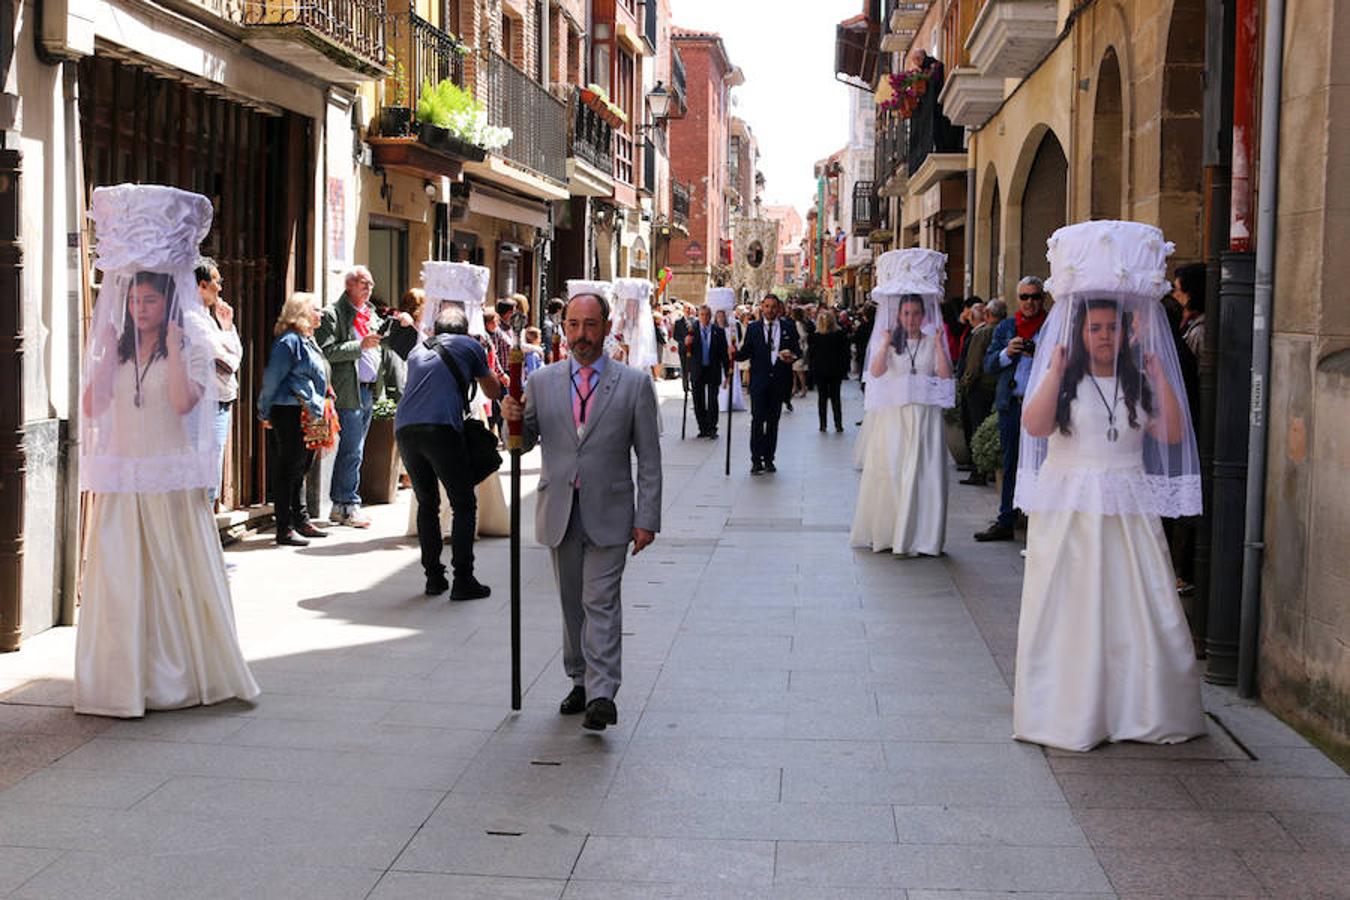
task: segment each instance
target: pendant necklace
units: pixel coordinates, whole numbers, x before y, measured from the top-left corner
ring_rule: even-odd
[[[1115,408],[1119,393],[1119,377],[1114,379],[1113,397],[1109,404],[1096,378],[1092,373],[1087,372],[1103,404],[1107,408],[1108,426],[1106,433],[1107,440],[1113,443],[1118,440],[1119,432],[1115,424]]]
[[[148,374],[148,370],[155,358],[153,351],[149,359],[142,368],[138,360],[134,363],[135,369],[135,386],[133,398],[133,403],[136,408],[141,408],[143,404],[142,385],[144,377]]]
[[[905,352],[911,363],[911,375],[918,375],[916,362],[917,354],[919,351],[919,345],[915,343],[915,348],[913,352],[910,352],[909,347],[909,341],[907,336]]]

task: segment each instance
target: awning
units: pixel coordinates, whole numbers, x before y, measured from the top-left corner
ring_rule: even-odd
[[[844,76],[849,83],[870,91],[876,78],[880,32],[878,24],[869,20],[864,13],[842,21],[836,28],[836,52],[835,71],[838,76]]]
[[[549,227],[549,214],[545,204],[521,198],[510,197],[494,191],[476,182],[472,182],[468,200],[468,208],[469,212],[534,227],[546,231]]]

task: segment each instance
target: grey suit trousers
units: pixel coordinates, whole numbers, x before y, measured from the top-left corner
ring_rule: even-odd
[[[622,629],[621,584],[629,545],[601,546],[590,541],[583,526],[579,499],[574,490],[570,519],[563,540],[551,553],[560,595],[563,618],[563,661],[565,671],[575,685],[584,686],[588,700],[601,697],[614,699],[621,683],[621,641]]]

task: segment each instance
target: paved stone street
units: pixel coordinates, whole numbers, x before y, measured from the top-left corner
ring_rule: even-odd
[[[525,711],[509,712],[506,539],[480,541],[478,572],[496,591],[490,600],[458,605],[422,596],[415,541],[405,536],[409,501],[372,509],[376,525],[292,552],[259,535],[229,549],[241,639],[264,693],[256,708],[237,703],[118,722],[74,717],[69,707],[73,628],[39,635],[0,662],[0,897],[22,898],[695,898],[986,898],[1012,891],[1023,897],[1350,896],[1350,778],[1273,717],[1223,691],[1207,689],[1211,737],[1174,748],[1115,745],[1086,755],[1050,752],[1011,741],[1011,681],[1021,565],[1017,544],[977,545],[969,538],[996,506],[994,489],[952,485],[946,559],[903,561],[849,550],[846,538],[856,492],[852,422],[861,417],[857,389],[847,389],[849,435],[818,434],[813,395],[784,418],[777,476],[749,477],[744,415],[737,419],[731,478],[722,477],[723,444],[679,439],[680,393],[678,382],[664,383],[666,530],[628,569],[625,587],[625,677],[617,727],[596,735],[555,711],[568,686],[560,667],[560,617],[547,554],[529,539],[525,551]]]

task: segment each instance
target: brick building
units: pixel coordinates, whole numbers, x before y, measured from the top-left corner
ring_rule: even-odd
[[[670,244],[671,296],[701,304],[709,286],[714,285],[719,274],[726,277],[725,265],[720,262],[723,244],[729,237],[732,187],[728,159],[730,144],[730,89],[743,82],[743,72],[732,64],[719,34],[690,31],[676,28],[671,41],[681,55],[687,73],[688,111],[683,119],[672,121],[670,129],[671,165],[674,179],[690,185],[688,236],[673,236]]]

